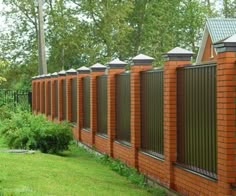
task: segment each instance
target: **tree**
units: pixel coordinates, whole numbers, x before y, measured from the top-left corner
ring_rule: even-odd
[[[223,14],[226,18],[231,17],[236,17],[236,0],[223,0]]]

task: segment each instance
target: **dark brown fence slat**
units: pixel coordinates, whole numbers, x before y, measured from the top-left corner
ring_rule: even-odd
[[[128,73],[124,73],[116,76],[116,140],[128,144],[130,143],[130,74]]]
[[[107,75],[97,76],[97,133],[99,134],[103,134],[107,135]]]
[[[49,81],[48,84],[48,92],[47,93],[48,97],[46,98],[48,98],[48,102],[47,115],[50,115],[51,113],[51,81]]]
[[[187,168],[212,178],[216,178],[217,169],[216,168],[216,69],[215,65],[200,65],[198,66],[188,66],[177,70],[177,162]]]
[[[42,85],[42,113],[45,113],[45,98],[46,100],[45,91],[45,82],[43,82]]]
[[[74,123],[77,123],[77,78],[73,78],[71,81],[71,106],[72,116],[72,120],[70,120]]]
[[[40,110],[40,85],[38,82],[37,87],[37,106],[36,111],[39,112]]]
[[[54,103],[55,105],[54,104],[55,110],[54,118],[58,118],[58,81],[57,80],[53,83],[55,84],[54,89]]]
[[[67,110],[66,112],[67,109],[66,104],[67,100],[65,99],[67,99],[66,84],[66,80],[65,79],[61,81],[62,83],[62,92],[61,90],[62,94],[62,120],[66,120],[66,114]]]
[[[90,128],[90,77],[88,76],[83,78],[83,109],[82,107],[83,111],[83,128],[89,130]]]
[[[164,143],[163,142],[164,138],[163,131],[163,70],[151,70],[153,71],[142,72],[141,75],[141,146],[142,150],[147,152],[158,157],[163,158],[163,147]]]

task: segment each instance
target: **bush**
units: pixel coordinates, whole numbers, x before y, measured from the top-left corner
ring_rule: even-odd
[[[7,116],[4,120],[0,121],[0,132],[4,137],[7,143],[10,148],[15,148],[39,150],[44,153],[56,153],[68,149],[69,144],[72,139],[72,132],[70,126],[70,124],[65,122],[58,124],[46,120],[46,119],[43,115],[39,115],[35,116],[26,111],[18,110],[15,112],[11,112],[11,117]]]

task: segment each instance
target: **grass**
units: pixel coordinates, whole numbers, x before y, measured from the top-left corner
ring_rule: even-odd
[[[72,146],[70,150],[63,153],[59,156],[58,155],[44,154],[37,152],[34,154],[12,154],[4,152],[0,152],[0,195],[80,195],[84,196],[89,195],[100,195],[104,196],[109,195],[115,196],[116,195],[138,196],[147,195],[151,195],[148,191],[133,184],[124,177],[123,177],[108,168],[109,167],[98,162],[94,156],[81,147]],[[0,148],[4,148],[5,146],[3,141],[0,137]]]

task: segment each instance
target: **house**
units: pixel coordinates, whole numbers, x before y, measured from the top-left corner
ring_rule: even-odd
[[[196,64],[200,64],[202,63],[216,60],[216,57],[217,53],[213,45],[214,44],[231,36],[235,34],[236,34],[236,18],[209,18],[206,23],[206,24],[203,35],[202,42],[199,49],[196,61]]]

